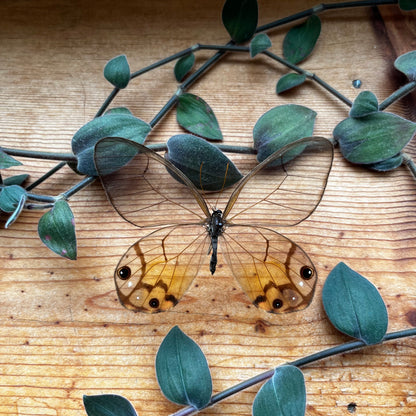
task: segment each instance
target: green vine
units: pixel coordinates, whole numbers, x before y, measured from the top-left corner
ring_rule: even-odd
[[[6,178],[0,177],[0,210],[10,215],[5,227],[11,226],[23,210],[43,209],[48,211],[39,219],[38,236],[51,250],[64,257],[76,260],[77,252],[74,219],[68,201],[74,195],[95,181],[100,175],[95,162],[101,157],[99,143],[106,138],[121,138],[143,145],[147,137],[169,112],[176,107],[178,124],[190,133],[167,143],[154,144],[146,146],[155,151],[168,151],[168,157],[177,167],[185,163],[179,146],[200,146],[200,140],[207,139],[213,141],[211,157],[218,164],[217,152],[257,154],[259,163],[285,146],[312,135],[316,113],[306,107],[290,105],[276,107],[261,117],[253,129],[268,134],[254,134],[252,147],[219,144],[222,134],[214,113],[208,103],[187,91],[227,54],[245,54],[251,60],[260,54],[292,71],[281,77],[276,86],[276,94],[302,86],[306,82],[315,83],[348,107],[351,113],[334,128],[332,142],[338,146],[343,157],[350,162],[377,171],[388,171],[404,165],[416,180],[415,161],[403,150],[416,133],[416,123],[385,111],[388,107],[416,89],[416,51],[410,51],[396,59],[395,68],[407,76],[408,82],[380,103],[373,93],[364,90],[353,102],[316,74],[305,70],[299,65],[312,53],[321,29],[320,13],[344,8],[377,6],[396,4],[404,10],[416,9],[415,0],[375,0],[322,4],[262,26],[257,25],[257,1],[226,0],[223,11],[223,23],[232,39],[223,45],[196,44],[132,73],[127,58],[121,55],[110,60],[104,70],[104,76],[114,87],[97,112],[95,118],[79,129],[72,139],[72,154],[0,148],[0,169],[4,170],[21,164],[16,158],[34,158],[42,160],[57,160],[58,164],[29,185],[25,185],[27,174]],[[266,372],[212,396],[212,385],[206,360],[199,347],[175,326],[167,336],[159,349],[156,365],[158,380],[163,393],[172,401],[187,406],[173,415],[178,416],[191,415],[255,384],[271,379],[273,383],[264,385],[259,392],[253,405],[253,415],[258,416],[276,414],[276,408],[287,408],[290,413],[295,405],[297,414],[304,414],[306,402],[303,377],[294,369],[331,356],[387,341],[416,335],[416,330],[412,329],[387,334],[387,313],[380,297],[367,281],[341,263],[332,272],[325,285],[322,300],[329,319],[336,328],[358,340],[329,349]],[[180,84],[166,103],[148,123],[136,118],[127,108],[110,108],[114,98],[137,77],[175,61],[174,74]],[[134,415],[135,411],[126,399],[113,395],[85,396],[84,403],[88,416],[111,415]],[[66,165],[83,178],[75,185],[58,196],[36,194],[36,188]],[[299,20],[303,21],[289,30],[283,44],[282,56],[270,51],[273,45],[267,34],[276,28]],[[301,115],[308,115],[310,124],[302,134],[282,125],[290,118],[295,124]],[[195,70],[195,54],[205,50],[213,51],[213,55]],[[167,371],[167,362],[176,364],[179,378],[172,376],[172,368]],[[292,383],[290,393],[281,384],[282,377]],[[203,188],[207,186],[199,172],[195,180]],[[188,166],[190,171],[200,172],[200,164]],[[232,162],[224,158],[224,163],[228,169]],[[290,403],[286,401],[288,393],[292,394]],[[221,190],[224,185],[221,181],[216,189]],[[342,282],[332,286],[336,278]],[[350,282],[353,278],[357,280],[353,287]],[[190,365],[193,371],[185,371]],[[205,381],[196,384],[195,379]]]

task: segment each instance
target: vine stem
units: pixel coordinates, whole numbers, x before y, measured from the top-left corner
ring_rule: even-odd
[[[207,405],[199,409],[191,406],[186,407],[170,415],[171,416],[188,416],[196,414],[205,409],[231,396],[257,384],[265,381],[272,377],[276,369],[271,369],[236,385],[213,396]],[[294,361],[285,364],[298,367],[302,367],[309,364],[329,357],[348,352],[369,346],[360,340],[357,340],[336,346]],[[416,328],[411,328],[409,329],[403,330],[386,334],[382,341],[383,342],[416,335]]]
[[[397,90],[382,102],[379,106],[379,111],[383,111],[384,110],[390,105],[397,101],[414,90],[416,89],[416,81],[411,81]]]
[[[317,14],[325,11],[345,8],[360,7],[376,6],[380,5],[397,4],[399,0],[362,0],[360,1],[354,1],[339,3],[322,3],[311,8],[277,20],[261,26],[256,29],[256,33],[266,32],[288,23],[305,18],[313,14]],[[203,49],[202,45],[197,44],[158,61],[131,74],[130,79],[135,78],[145,73],[169,63],[198,50]],[[170,109],[176,104],[178,94],[175,94],[149,124],[157,124]],[[226,48],[230,51],[233,44],[232,41],[221,47],[216,47],[217,50],[222,53],[218,56],[211,57],[203,66],[207,64],[209,68],[226,52]],[[115,88],[98,111],[96,116],[102,115],[119,91]],[[184,90],[205,72],[206,68],[200,72],[196,71],[191,77],[191,81],[184,86],[179,86]],[[312,78],[326,88],[328,84],[321,82],[320,78],[315,76]],[[342,100],[349,106],[349,100]]]
[[[20,157],[41,159],[48,160],[56,160],[70,162],[77,162],[77,158],[74,154],[70,153],[63,153],[49,152],[30,150],[15,149],[9,148],[0,147],[0,150],[6,153],[11,156],[15,156]]]
[[[402,154],[403,158],[403,162],[409,170],[413,177],[416,179],[416,165],[412,158],[409,154],[405,153]]]

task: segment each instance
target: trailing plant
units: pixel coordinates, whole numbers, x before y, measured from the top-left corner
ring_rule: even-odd
[[[26,184],[29,174],[0,178],[0,210],[9,215],[4,227],[9,228],[24,210],[49,209],[39,221],[38,232],[41,239],[53,252],[70,259],[77,259],[75,221],[68,202],[72,196],[96,180],[97,172],[94,163],[94,148],[99,140],[108,137],[121,137],[143,144],[166,113],[176,108],[178,124],[189,133],[176,135],[165,144],[148,144],[150,148],[159,151],[168,150],[167,157],[203,188],[206,184],[199,176],[200,163],[190,156],[203,149],[206,163],[219,167],[226,166],[238,172],[231,160],[218,152],[239,152],[256,154],[259,162],[288,143],[313,134],[316,112],[303,106],[289,104],[278,106],[266,112],[253,127],[253,147],[219,144],[223,136],[214,111],[204,99],[186,91],[226,54],[236,53],[246,55],[249,60],[261,54],[291,70],[277,81],[276,93],[281,94],[290,89],[298,88],[306,82],[315,82],[350,108],[349,117],[338,124],[333,131],[333,140],[348,161],[379,171],[393,170],[404,163],[416,179],[416,167],[411,157],[403,151],[416,132],[416,123],[391,113],[385,112],[386,108],[416,88],[416,51],[411,51],[396,59],[395,68],[407,76],[408,82],[380,103],[371,91],[362,91],[353,102],[316,75],[299,66],[312,52],[321,32],[321,21],[317,14],[328,10],[398,3],[402,10],[414,10],[415,0],[381,0],[323,4],[258,27],[257,0],[249,0],[245,2],[226,0],[221,17],[231,39],[226,45],[209,45],[197,44],[132,73],[126,56],[120,55],[110,60],[104,68],[104,77],[115,87],[98,111],[95,118],[79,129],[72,138],[72,153],[65,154],[0,147],[0,169],[6,170],[21,163],[16,157],[60,160],[56,166],[29,185]],[[126,108],[110,108],[113,99],[137,77],[175,61],[174,74],[180,84],[177,90],[151,121],[146,122],[136,117]],[[59,195],[54,196],[35,193],[35,188],[67,164],[83,177],[78,184]],[[302,23],[291,28],[284,38],[281,56],[271,51],[272,42],[267,33],[280,26],[302,19]],[[199,67],[194,69],[196,53],[203,50],[211,50],[216,53]],[[237,174],[228,178],[231,183],[241,177]],[[223,181],[219,180],[213,189],[221,189]],[[202,139],[212,140],[211,144]]]
[[[339,354],[397,339],[416,335],[416,328],[386,334],[388,323],[387,310],[382,298],[374,285],[365,278],[341,262],[330,273],[323,287],[322,302],[329,321],[341,332],[355,339],[351,341],[284,364],[253,377],[212,396],[212,382],[208,362],[199,346],[176,326],[171,329],[162,342],[157,353],[155,363],[157,380],[164,396],[172,402],[184,406],[170,416],[187,416],[195,414],[248,388],[260,383],[264,383],[257,393],[252,406],[252,416],[275,416],[294,415],[301,416],[305,414],[307,402],[305,384],[303,373],[300,369],[312,363]],[[88,416],[132,416],[137,414],[131,403],[122,396],[110,394],[84,396],[84,405]]]
[[[120,55],[110,60],[104,68],[104,77],[112,84],[113,89],[92,120],[80,128],[72,138],[72,154],[0,148],[0,169],[6,170],[22,163],[15,158],[36,158],[60,161],[55,167],[27,186],[28,174],[0,178],[0,210],[9,214],[5,227],[11,226],[25,208],[48,210],[39,220],[38,233],[45,245],[64,258],[75,259],[77,255],[74,217],[68,202],[72,196],[98,179],[94,157],[97,143],[108,137],[118,137],[143,144],[168,112],[176,108],[177,122],[188,133],[174,136],[166,143],[148,145],[152,150],[168,152],[167,158],[203,189],[207,184],[200,176],[200,163],[189,155],[204,152],[204,162],[234,173],[227,178],[235,182],[240,179],[237,168],[223,152],[235,152],[255,154],[260,162],[285,145],[313,134],[316,112],[303,106],[288,104],[269,109],[253,127],[253,147],[220,145],[223,136],[214,111],[204,99],[188,92],[189,88],[226,54],[241,54],[252,60],[261,55],[287,68],[289,72],[276,81],[276,94],[281,94],[310,82],[324,89],[350,108],[349,117],[339,122],[333,129],[333,140],[347,161],[378,171],[388,171],[405,164],[416,179],[416,167],[411,157],[403,151],[416,132],[416,123],[384,110],[416,88],[416,51],[410,51],[397,58],[394,64],[396,69],[406,75],[408,82],[381,102],[371,91],[362,91],[353,102],[316,75],[299,66],[312,52],[321,32],[320,12],[342,8],[390,4],[398,4],[402,10],[416,10],[416,0],[370,0],[323,4],[259,27],[257,0],[226,0],[222,13],[222,21],[232,40],[223,45],[196,44],[132,73],[126,56]],[[373,285],[341,262],[330,274],[323,289],[322,299],[327,316],[337,329],[357,340],[303,358],[268,371],[212,397],[212,382],[207,361],[201,349],[177,327],[172,328],[162,343],[156,358],[156,373],[161,390],[170,401],[188,406],[174,414],[180,416],[193,414],[257,383],[266,381],[253,402],[253,415],[258,416],[282,414],[304,415],[306,407],[306,396],[303,376],[299,368],[327,357],[402,337],[415,335],[415,329],[386,334],[388,320],[385,305]],[[175,61],[174,75],[179,83],[178,89],[152,120],[146,122],[136,117],[126,108],[109,108],[115,97],[139,76]],[[84,396],[84,405],[89,416],[136,415],[132,405],[123,397],[115,395]],[[35,188],[67,164],[82,178],[78,184],[59,195],[52,196],[35,193]],[[277,27],[302,20],[287,32],[279,55],[271,51],[274,45],[267,33]],[[211,49],[215,53],[198,68],[194,68],[197,52]],[[123,167],[127,159],[108,166],[109,171]],[[212,189],[222,189],[224,181],[219,181]]]

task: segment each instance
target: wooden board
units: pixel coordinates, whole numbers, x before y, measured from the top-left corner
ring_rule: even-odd
[[[318,290],[311,305],[303,312],[281,316],[266,314],[250,304],[220,257],[220,268],[213,278],[205,266],[184,298],[171,312],[149,316],[129,312],[117,302],[112,272],[124,250],[145,233],[126,223],[112,210],[98,182],[73,197],[70,202],[77,223],[78,261],[63,260],[48,250],[37,237],[37,224],[42,212],[26,210],[11,228],[0,232],[0,415],[83,415],[82,394],[118,393],[131,400],[140,415],[169,414],[179,408],[163,398],[155,379],[154,360],[159,344],[172,326],[178,325],[198,343],[208,358],[216,393],[262,371],[346,341],[327,321],[320,299],[323,283],[330,270],[341,260],[376,284],[388,306],[390,331],[416,326],[416,183],[404,167],[382,175],[348,164],[336,150],[334,165],[322,203],[308,221],[283,231],[309,253],[319,272]],[[199,4],[189,0],[153,0],[110,2],[3,0],[0,4],[0,146],[22,149],[70,152],[72,135],[91,119],[112,89],[101,74],[107,60],[121,53],[126,54],[134,71],[196,43],[223,44],[229,39],[220,19],[222,1],[216,0]],[[395,57],[415,48],[416,13],[403,14],[393,5],[378,9],[363,8],[322,13],[322,34],[314,54],[302,64],[352,100],[363,90],[372,90],[382,101],[406,80],[392,67]],[[411,415],[415,414],[416,345],[414,339],[405,339],[326,360],[304,369],[308,398],[307,415],[344,415],[351,414],[354,402],[356,415]],[[218,118],[227,143],[251,145],[253,125],[261,115],[274,106],[290,103],[305,105],[318,112],[315,134],[330,137],[336,124],[348,116],[348,108],[312,82],[284,96],[275,96],[275,84],[286,69],[261,57],[252,61],[245,55],[228,55],[190,90],[210,103]],[[140,78],[118,96],[113,105],[125,105],[138,117],[149,122],[176,90],[172,63]],[[312,6],[314,1],[261,1],[259,6],[261,25]],[[249,415],[257,386],[216,406],[202,414]],[[69,168],[65,168],[41,187],[44,193],[58,195],[78,180]],[[152,134],[149,142],[162,142],[181,131],[172,112]],[[388,109],[416,121],[414,93]],[[54,163],[24,159],[24,170],[36,179]],[[279,54],[287,26],[270,33],[274,52]],[[196,64],[202,64],[212,53],[199,52]],[[361,90],[351,86],[354,79],[362,80]],[[406,151],[416,157],[415,145],[411,143]]]

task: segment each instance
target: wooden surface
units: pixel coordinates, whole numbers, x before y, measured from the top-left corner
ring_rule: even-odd
[[[154,361],[157,348],[170,328],[177,324],[200,345],[211,367],[215,393],[272,367],[346,341],[326,320],[319,296],[327,274],[340,260],[364,275],[378,287],[389,309],[389,331],[416,326],[416,184],[404,167],[388,174],[376,174],[345,162],[337,152],[324,199],[312,217],[300,225],[283,231],[309,253],[319,272],[318,288],[312,304],[303,312],[280,316],[267,314],[251,306],[225,265],[212,278],[205,266],[182,301],[170,312],[153,316],[130,313],[117,302],[112,272],[123,252],[144,233],[123,221],[112,209],[97,182],[70,200],[75,217],[78,242],[78,261],[57,258],[37,238],[37,224],[42,212],[25,212],[9,230],[0,230],[0,415],[83,415],[82,394],[117,393],[131,400],[140,415],[166,415],[178,409],[161,395],[155,378]],[[100,1],[1,0],[0,9],[0,142],[3,147],[69,152],[72,135],[93,116],[111,90],[101,73],[107,59],[125,53],[134,71],[198,42],[224,44],[229,40],[220,20],[221,0],[199,3],[190,0]],[[315,53],[303,64],[351,99],[363,90],[371,90],[382,100],[406,80],[392,67],[396,56],[416,48],[416,13],[403,14],[391,6],[378,9],[352,9],[322,14],[322,34]],[[349,415],[348,404],[356,403],[355,415],[414,415],[416,410],[416,340],[405,339],[319,362],[304,369],[307,386],[308,415]],[[245,56],[228,56],[191,90],[209,102],[217,115],[227,143],[250,144],[253,125],[262,114],[276,105],[291,103],[303,104],[318,112],[315,134],[330,137],[334,126],[348,115],[348,109],[313,83],[279,98],[274,93],[276,81],[286,70],[261,58],[251,61]],[[141,78],[119,95],[114,105],[126,105],[137,116],[149,122],[176,89],[171,64]],[[260,0],[260,23],[265,23],[315,5],[314,1],[285,1]],[[216,406],[202,414],[249,415],[257,386]],[[78,180],[70,169],[65,169],[41,187],[45,193],[56,195]],[[150,142],[160,142],[181,131],[171,113],[151,136]],[[389,109],[416,121],[414,94]],[[25,159],[25,169],[35,179],[54,164]],[[271,33],[273,51],[279,54],[286,27]],[[361,90],[352,88],[354,78],[363,81]],[[199,53],[197,63],[202,63],[211,53]],[[406,150],[416,157],[414,143]]]

